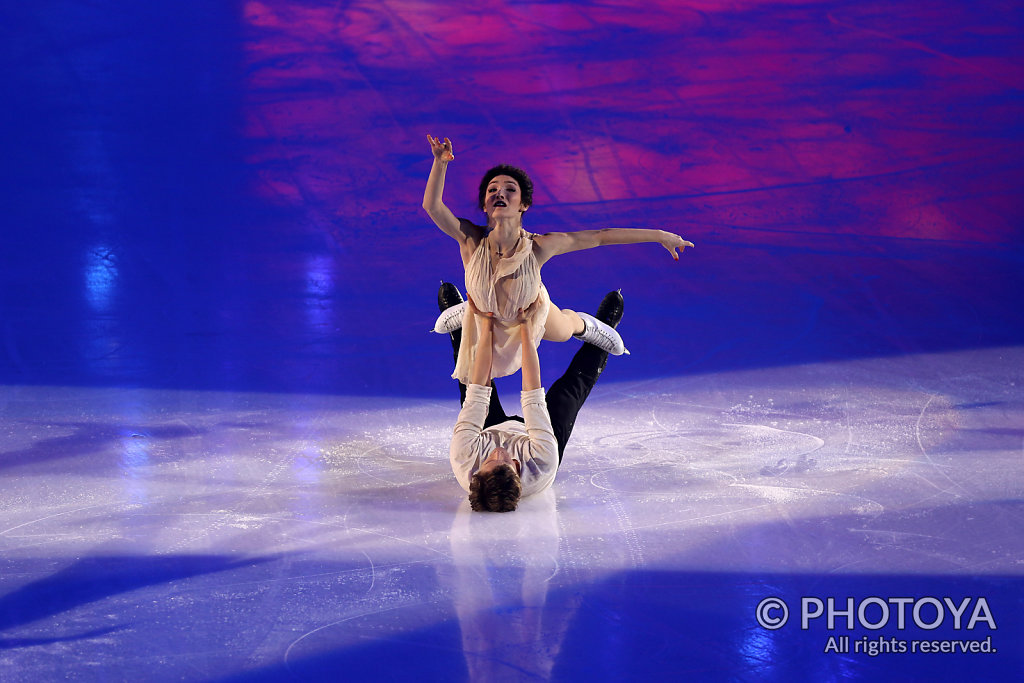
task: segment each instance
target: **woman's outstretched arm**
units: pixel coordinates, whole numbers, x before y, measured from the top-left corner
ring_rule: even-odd
[[[652,243],[659,243],[670,252],[674,259],[678,260],[677,248],[681,253],[686,247],[694,247],[693,243],[683,239],[678,235],[667,231],[635,228],[607,228],[598,230],[588,230],[573,232],[559,232],[539,235],[534,239],[538,249],[538,261],[542,264],[556,255],[602,246],[619,244]]]

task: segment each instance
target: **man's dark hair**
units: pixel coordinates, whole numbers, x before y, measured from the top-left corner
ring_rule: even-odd
[[[469,500],[473,511],[507,512],[516,510],[522,489],[520,478],[511,465],[504,464],[496,467],[488,472],[474,474],[470,481]]]
[[[515,179],[520,186],[521,194],[521,203],[523,207],[533,206],[533,184],[526,172],[519,168],[510,165],[502,164],[489,169],[484,175],[479,186],[478,197],[478,207],[484,211],[486,190],[488,185],[493,178],[500,175],[507,175]]]

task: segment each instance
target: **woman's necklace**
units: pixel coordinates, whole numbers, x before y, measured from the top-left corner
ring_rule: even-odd
[[[495,251],[496,254],[499,259],[505,258],[503,250],[496,242]],[[510,253],[514,253],[515,250],[519,243],[521,239],[521,233],[513,245]]]

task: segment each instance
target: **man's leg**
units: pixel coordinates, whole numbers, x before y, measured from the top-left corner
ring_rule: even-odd
[[[548,409],[559,450],[560,462],[574,426],[577,415],[607,363],[608,352],[586,342],[575,355],[566,371],[552,386],[546,395]],[[595,317],[613,328],[617,326],[623,314],[623,298],[618,291],[607,293],[599,306]]]
[[[487,417],[484,424],[484,428],[498,424],[514,418],[507,416],[503,410],[493,381],[491,381],[491,398]],[[451,283],[442,282],[438,292],[438,301],[439,309],[443,311],[462,302],[463,298],[457,288]],[[454,359],[457,363],[461,340],[461,327],[450,333],[453,349]],[[466,386],[459,381],[460,399],[460,406],[464,404],[466,396]]]

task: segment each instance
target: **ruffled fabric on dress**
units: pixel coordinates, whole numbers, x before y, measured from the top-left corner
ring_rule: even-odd
[[[534,254],[534,235],[521,229],[520,239],[514,252],[499,260],[496,268],[492,270],[487,237],[482,240],[466,266],[466,290],[480,311],[494,313],[492,377],[503,377],[514,373],[521,368],[522,356],[520,325],[516,320],[519,309],[527,309],[529,313],[526,322],[534,345],[538,346],[543,336],[550,303],[547,291],[541,280],[540,267]],[[477,336],[476,317],[468,308],[463,321],[461,346],[453,377],[466,384],[472,367]]]

